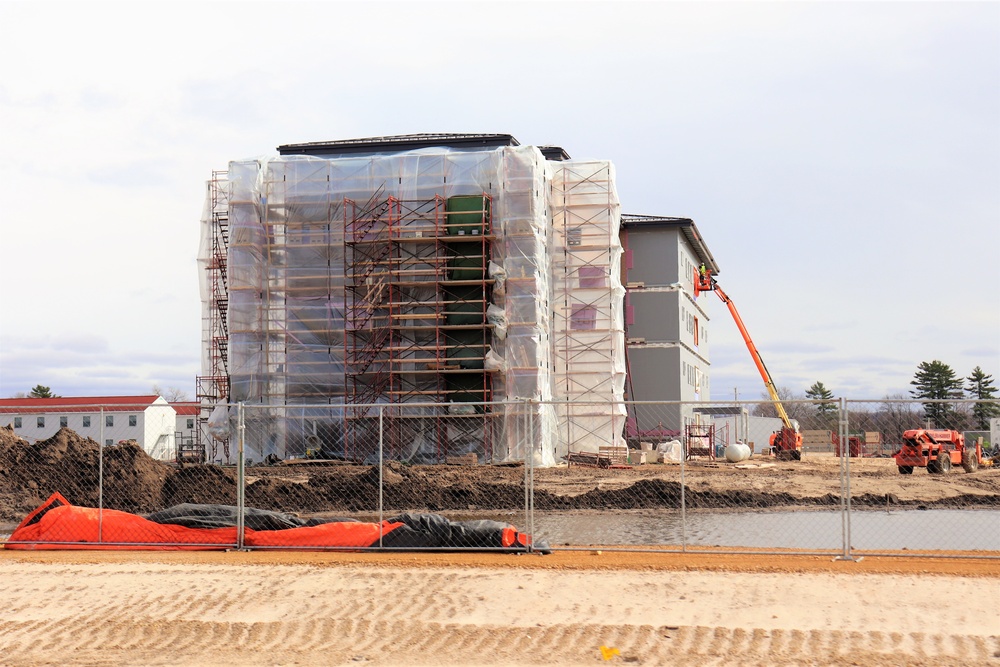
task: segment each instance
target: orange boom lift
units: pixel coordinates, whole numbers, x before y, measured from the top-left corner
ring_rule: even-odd
[[[695,297],[702,292],[714,291],[727,306],[750,352],[783,425],[781,429],[773,433],[770,438],[772,452],[778,459],[801,460],[802,436],[799,432],[798,424],[789,418],[781,402],[769,373],[740,316],[731,299],[718,285],[710,270],[703,266],[695,277]]]

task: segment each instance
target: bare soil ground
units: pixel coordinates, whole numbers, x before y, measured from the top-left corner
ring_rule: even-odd
[[[18,552],[0,551],[0,666],[45,665],[524,665],[897,665],[1000,665],[1000,626],[995,605],[1000,596],[1000,568],[996,559],[869,558],[856,563],[822,557],[572,552],[547,555],[458,554]]]
[[[141,552],[0,552],[0,665],[251,665],[584,665],[591,664],[690,665],[1000,665],[1000,560],[990,553],[981,558],[868,557],[858,563],[825,556],[638,553],[582,549],[543,556],[487,553]],[[443,511],[513,510],[523,507],[525,483],[534,485],[536,509],[609,509],[678,506],[683,482],[687,507],[774,508],[839,504],[842,462],[830,456],[808,456],[799,463],[752,459],[748,468],[707,462],[610,470],[577,467],[530,470],[520,466],[433,466],[317,464],[249,468],[247,504],[261,508],[308,513],[372,511],[382,478],[386,508]],[[75,503],[144,513],[182,502],[234,503],[235,470],[212,466],[176,467],[152,460],[132,443],[103,449],[104,495],[99,497],[98,444],[65,429],[47,441],[30,444],[0,428],[0,521],[16,521],[56,490]],[[850,492],[856,505],[1000,508],[1000,470],[899,476],[891,459],[852,459]]]
[[[680,506],[682,482],[688,508],[737,508],[761,510],[801,506],[835,506],[841,502],[841,460],[829,454],[806,454],[801,462],[787,462],[757,457],[738,465],[723,462],[691,461],[683,465],[647,465],[626,469],[602,469],[574,466],[526,470],[524,466],[410,466],[388,461],[380,470],[376,466],[316,462],[248,467],[246,504],[263,509],[303,513],[371,512],[378,506],[380,477],[383,507],[388,511],[466,511],[515,510],[524,506],[526,483],[534,488],[534,507],[539,510],[634,509]],[[100,475],[98,444],[65,428],[48,440],[31,444],[0,427],[0,521],[15,522],[57,490],[75,505],[103,506],[143,514],[184,502],[234,504],[236,496],[236,469],[209,465],[180,468],[151,459],[137,444],[129,443],[103,448],[104,474]],[[899,475],[892,458],[866,459],[849,459],[851,501],[857,506],[1000,508],[1000,466],[970,473],[955,469],[949,475],[931,475],[919,468],[911,475]],[[104,485],[104,496],[99,496],[100,480]]]

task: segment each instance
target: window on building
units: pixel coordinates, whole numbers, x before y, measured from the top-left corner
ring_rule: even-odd
[[[41,416],[37,418],[37,427],[40,428],[44,428],[45,424],[45,417]]]
[[[128,426],[133,427],[137,425],[137,416],[135,415],[129,415],[128,420]]]
[[[21,428],[22,426],[22,418],[20,417],[15,417],[14,420],[14,428]]]
[[[695,346],[699,346],[699,327],[698,318],[694,316],[693,321],[693,342]]]
[[[109,439],[111,438],[105,440],[105,445],[107,446],[111,446],[113,443],[113,439]]]
[[[82,417],[82,426],[85,427],[90,427],[91,425],[91,417],[88,415]]]
[[[105,426],[108,427],[113,427],[114,425],[114,416],[112,415],[106,415],[105,418]]]
[[[579,285],[581,289],[596,288],[603,288],[607,287],[607,276],[603,267],[597,266],[583,266],[578,269],[579,281]]]
[[[67,427],[68,425],[68,417],[66,416],[60,416],[60,427]]]
[[[186,422],[186,428],[190,430],[194,428],[194,419],[187,419]]]
[[[572,308],[570,328],[574,330],[594,330],[596,327],[597,311],[596,307],[587,305],[576,305]]]

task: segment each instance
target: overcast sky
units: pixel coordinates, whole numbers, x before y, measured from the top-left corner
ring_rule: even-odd
[[[200,304],[196,259],[206,178],[235,159],[275,154],[278,144],[422,132],[496,132],[513,134],[524,144],[561,144],[573,157],[610,159],[616,166],[623,212],[692,217],[721,268],[720,282],[737,306],[777,384],[799,395],[818,380],[837,395],[869,400],[906,392],[920,361],[942,360],[964,378],[977,366],[1000,378],[1000,3],[418,3],[92,3],[0,2],[0,198],[0,397],[43,384],[62,395],[146,394],[154,384],[195,394],[194,379],[200,372]],[[755,400],[764,387],[723,303],[709,302],[712,398]]]

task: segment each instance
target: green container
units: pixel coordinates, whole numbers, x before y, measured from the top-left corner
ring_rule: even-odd
[[[489,253],[489,244],[485,246],[481,243],[462,243],[449,244],[448,253],[448,276],[450,280],[485,280]]]
[[[488,234],[490,229],[490,199],[481,195],[475,196],[456,196],[448,198],[446,205],[447,217],[447,235],[462,235],[466,236]]]
[[[485,402],[486,394],[484,388],[484,378],[482,374],[455,374],[447,377],[445,383],[448,400],[454,402]],[[477,412],[481,412],[482,408],[477,408]]]
[[[461,369],[478,370],[485,368],[483,358],[486,353],[485,334],[484,330],[457,330],[448,332],[445,339],[448,346],[447,357],[452,364],[457,364]]]
[[[443,293],[446,300],[456,302],[446,305],[446,324],[451,325],[465,325],[484,324],[484,290],[478,286],[452,286]]]

